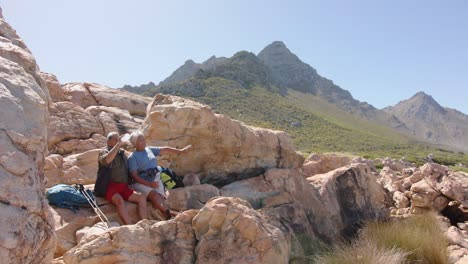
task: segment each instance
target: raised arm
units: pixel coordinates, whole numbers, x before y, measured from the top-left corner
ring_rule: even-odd
[[[109,166],[115,158],[117,154],[118,153],[121,146],[121,142],[119,139],[119,142],[107,153],[103,155],[100,159],[103,164],[104,162],[104,165]]]
[[[160,147],[160,155],[173,154],[181,154],[185,153],[192,147],[191,145],[187,145],[187,146],[181,149],[174,148],[166,146],[164,147]]]

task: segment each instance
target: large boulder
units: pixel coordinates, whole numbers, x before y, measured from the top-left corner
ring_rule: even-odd
[[[55,245],[55,237],[52,218],[44,194],[44,177],[43,173],[44,159],[47,152],[47,133],[49,94],[45,83],[41,77],[39,69],[32,55],[23,42],[12,28],[0,14],[0,103],[2,111],[0,118],[0,223],[0,258],[2,263],[50,263]]]
[[[142,129],[149,145],[168,145],[174,147],[183,147],[191,143],[192,148],[188,154],[171,157],[171,166],[179,175],[184,175],[190,172],[201,173],[201,181],[222,185],[244,178],[257,175],[269,168],[298,168],[302,165],[304,158],[294,150],[290,137],[284,132],[252,127],[222,115],[216,114],[207,106],[175,96],[157,94],[148,108],[148,114],[142,125]]]
[[[253,208],[258,209],[269,219],[270,223],[282,223],[282,226],[287,229],[285,231],[301,242],[299,251],[304,251],[308,253],[313,252],[315,243],[320,240],[327,242],[327,243],[341,239],[341,230],[337,230],[337,225],[328,219],[329,211],[321,202],[319,192],[310,184],[306,181],[305,176],[299,170],[289,169],[270,169],[263,174],[256,177],[232,183],[223,187],[220,191],[222,196],[237,197],[248,201]],[[293,251],[298,250],[296,246]]]
[[[101,149],[94,149],[78,154],[70,155],[64,158],[60,155],[54,154],[47,157],[44,169],[44,173],[47,179],[46,187],[50,187],[58,183],[71,184],[93,184],[95,183],[98,167],[98,155]]]
[[[280,229],[268,223],[261,214],[253,209],[247,202],[237,198],[220,197],[213,199],[206,204],[193,219],[193,228],[198,242],[195,250],[197,258],[196,263],[212,264],[219,263],[288,263],[290,258],[291,244],[291,238]]]
[[[175,219],[159,222],[148,220],[144,220],[135,225],[130,225],[112,228],[103,234],[83,239],[77,246],[66,252],[63,258],[63,263],[70,264],[78,264],[131,263],[151,264],[174,263],[187,264],[194,263],[195,259],[194,250],[196,242],[192,228],[192,220],[198,211],[190,210],[178,215]]]
[[[440,212],[449,204],[449,200],[444,196],[437,190],[432,187],[429,182],[425,180],[418,181],[420,182],[412,184],[410,191],[411,191],[411,206],[420,208],[433,209]]]
[[[45,82],[49,92],[51,100],[54,102],[57,102],[64,101],[64,96],[63,91],[59,82],[56,76],[52,74],[43,72],[41,72],[40,75],[42,77]]]
[[[68,102],[59,102],[57,103],[53,103],[50,108],[50,117],[48,133],[48,141],[49,149],[54,152],[55,145],[63,141],[73,139],[89,139],[94,134],[103,134],[104,132],[101,123],[94,117],[85,112],[85,110],[79,106]]]
[[[178,211],[184,211],[190,209],[201,209],[205,205],[207,201],[213,197],[221,195],[219,189],[212,185],[208,184],[204,184],[200,185],[195,185],[182,188],[173,189],[169,190],[169,193],[167,201],[168,206],[173,210]]]
[[[92,84],[86,83],[68,83],[62,87],[64,94],[65,100],[71,102],[84,108],[91,106],[104,106],[115,107],[126,110],[132,115],[145,116],[146,114],[147,106],[150,102],[151,98],[142,96],[124,91],[119,89],[114,89],[101,85],[93,83]]]
[[[329,210],[329,214],[327,215],[328,221],[332,221],[344,236],[353,236],[365,221],[384,218],[388,216],[389,212],[386,206],[387,197],[384,190],[377,182],[368,165],[361,163],[355,163],[324,174],[315,175],[306,179],[319,190],[321,203]]]
[[[303,166],[303,172],[308,176],[312,176],[316,174],[322,174],[350,164],[352,160],[346,156],[342,156],[334,154],[318,154],[312,153],[307,159]]]
[[[68,83],[63,85],[62,88],[65,101],[71,102],[75,105],[79,106],[84,109],[90,106],[97,105],[99,104],[96,100],[85,86],[81,83],[78,83],[74,82],[72,83]]]
[[[402,169],[401,172],[392,170],[390,167],[384,167],[380,174],[379,182],[392,194],[394,199],[396,208],[403,209],[406,207],[411,207],[411,212],[414,213],[424,212],[429,210],[433,210],[441,212],[446,209],[448,204],[452,201],[458,204],[462,210],[467,210],[468,206],[468,175],[463,172],[452,172],[448,167],[434,163],[427,163],[420,167],[413,169]]]
[[[119,132],[120,134],[132,132],[140,127],[142,122],[138,119],[131,116],[128,110],[121,109],[117,107],[99,106],[91,106],[86,108],[86,112],[95,117],[98,118],[104,129],[104,134],[106,135],[110,132]]]
[[[72,154],[77,154],[85,152],[91,150],[101,148],[105,146],[107,141],[105,136],[98,134],[93,134],[90,138],[86,139],[71,139],[59,142],[55,145],[54,152],[60,155],[64,156]]]
[[[385,206],[385,197],[383,189],[378,185],[369,168],[364,164],[353,164],[325,174],[320,174],[306,179],[304,175],[297,170],[287,169],[270,169],[264,175],[232,183],[220,189],[222,196],[239,197],[249,202],[253,207],[261,210],[264,214],[277,219],[287,226],[301,242],[304,250],[309,253],[314,250],[315,243],[319,240],[329,243],[340,240],[344,236],[352,236],[366,220],[372,220],[385,217],[387,213]]]
[[[55,230],[57,238],[57,244],[54,255],[56,257],[62,256],[63,254],[77,245],[83,237],[82,233],[84,229],[89,228],[101,221],[101,220],[91,208],[82,208],[74,213],[72,210],[53,207],[52,209],[53,217],[55,221]],[[105,200],[101,198],[97,198],[100,210],[104,213],[111,223],[117,223],[121,225],[123,224],[117,212],[116,207]],[[135,203],[125,202],[125,204],[132,222],[135,223],[139,220],[138,215],[138,208]],[[148,205],[148,215],[150,219],[162,219],[158,211],[152,208],[152,206]]]

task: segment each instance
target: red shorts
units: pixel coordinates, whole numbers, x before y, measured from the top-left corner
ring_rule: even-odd
[[[134,193],[134,191],[130,189],[126,183],[118,183],[110,182],[107,188],[105,199],[111,202],[112,202],[112,197],[116,194],[118,193],[119,194],[123,197],[124,200],[128,201],[129,197]]]

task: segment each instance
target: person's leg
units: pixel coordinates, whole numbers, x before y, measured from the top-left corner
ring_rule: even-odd
[[[166,219],[170,219],[171,217],[170,211],[168,206],[166,204],[164,197],[160,194],[153,190],[148,194],[148,198],[151,202],[154,208],[158,209],[163,215]]]
[[[143,194],[135,192],[133,192],[128,198],[129,201],[133,202],[138,204],[138,210],[140,218],[141,219],[148,219],[147,208],[146,196],[143,195]]]
[[[125,225],[127,225],[131,224],[131,220],[128,214],[128,212],[126,208],[124,199],[122,197],[119,193],[117,193],[112,196],[112,202],[117,208],[118,213]]]

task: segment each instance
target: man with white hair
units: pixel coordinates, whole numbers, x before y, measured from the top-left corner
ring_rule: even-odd
[[[134,179],[135,183],[131,185],[133,189],[140,192],[144,195],[146,195],[153,205],[153,207],[159,210],[167,220],[171,218],[170,210],[165,201],[166,197],[165,190],[162,182],[158,173],[157,162],[156,156],[168,154],[179,154],[186,153],[191,148],[191,144],[181,149],[174,148],[166,146],[162,147],[146,147],[146,142],[144,136],[141,132],[137,131],[132,133],[130,140],[132,144],[136,149],[129,157],[129,169],[131,177]]]
[[[132,224],[124,201],[130,201],[138,204],[138,212],[141,219],[147,219],[147,208],[146,197],[129,188],[128,181],[128,161],[123,149],[121,149],[121,137],[115,132],[110,132],[107,137],[107,148],[102,149],[99,155],[99,171],[104,172],[103,174],[99,173],[95,188],[95,193],[98,197],[98,190],[104,194],[105,199],[113,203],[117,208],[118,213],[125,225]],[[101,190],[101,180],[105,181],[104,191]]]

